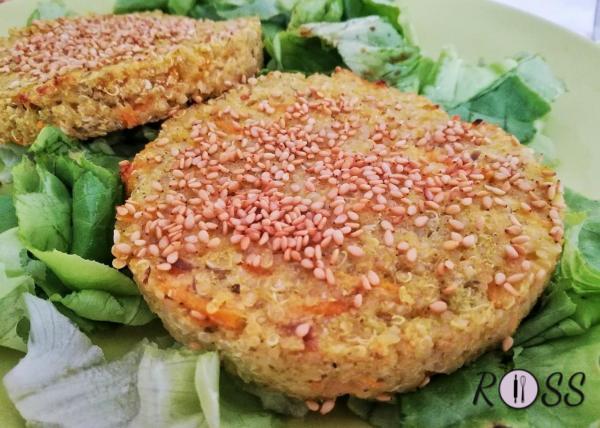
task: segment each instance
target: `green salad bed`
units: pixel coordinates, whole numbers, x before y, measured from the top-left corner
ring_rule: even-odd
[[[43,128],[32,147],[0,146],[0,346],[24,352],[24,358],[2,379],[9,396],[23,418],[33,426],[95,426],[259,427],[280,426],[286,418],[306,415],[304,403],[241,381],[221,371],[216,352],[197,353],[180,348],[170,339],[142,341],[123,357],[109,362],[85,334],[112,329],[119,325],[142,326],[155,320],[127,271],[117,271],[110,266],[115,207],[123,202],[124,191],[119,174],[119,161],[130,158],[158,133],[157,124],[82,142],[68,137],[55,127]],[[115,14],[159,9],[167,13],[220,20],[258,14],[262,20],[267,74],[270,70],[329,73],[337,67],[346,67],[368,79],[382,81],[401,90],[421,93],[467,121],[482,119],[499,125],[538,152],[548,165],[557,164],[552,142],[542,134],[543,119],[565,88],[538,55],[523,54],[491,64],[465,62],[453,49],[445,48],[437,59],[422,55],[403,10],[392,0],[116,0]],[[600,246],[600,204],[566,188],[565,197],[568,207],[563,255],[552,280],[533,311],[518,329],[510,352],[492,351],[451,375],[436,375],[427,387],[395,397],[389,402],[372,402],[349,397],[337,401],[376,427],[509,426],[513,427],[594,426],[600,425]],[[537,405],[519,411],[508,408],[493,393],[491,405],[474,405],[473,396],[483,371],[499,377],[512,368],[525,368],[538,377],[542,394],[549,388],[543,381],[559,369],[567,378],[578,371],[587,374],[579,389],[585,390],[585,400],[575,408],[563,403],[552,407]],[[30,19],[49,19],[72,14],[61,2],[41,3]]]

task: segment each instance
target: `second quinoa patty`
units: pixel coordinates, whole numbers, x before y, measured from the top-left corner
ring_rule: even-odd
[[[384,399],[386,393],[411,390],[426,383],[433,373],[450,373],[504,339],[506,344],[545,286],[561,252],[563,199],[555,173],[538,163],[532,151],[496,126],[453,119],[425,98],[362,80],[348,71],[338,71],[332,76],[271,73],[236,88],[216,100],[190,108],[165,123],[159,137],[122,168],[131,196],[117,211],[114,253],[117,269],[128,265],[152,309],[156,311],[175,338],[193,348],[217,349],[228,368],[246,379],[299,398],[329,400],[344,394]]]
[[[236,83],[256,73],[262,66],[262,48],[260,23],[258,19],[250,18],[219,22],[202,21],[153,13],[89,16],[35,22],[29,27],[12,31],[9,37],[0,39],[0,143],[31,144],[39,131],[46,124],[58,125],[68,135],[83,139],[163,119],[193,100],[199,101],[206,97],[218,95]]]

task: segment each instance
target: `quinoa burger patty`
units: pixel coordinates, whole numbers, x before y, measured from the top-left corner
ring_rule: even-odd
[[[339,70],[331,76],[272,73],[239,86],[219,98],[183,111],[164,123],[161,134],[129,163],[121,165],[131,197],[118,210],[113,254],[115,268],[129,267],[149,304],[175,338],[193,348],[217,349],[228,368],[242,377],[298,398],[327,401],[344,394],[385,399],[388,392],[409,390],[425,384],[431,374],[451,372],[502,341],[509,348],[513,332],[540,295],[561,252],[563,198],[554,172],[538,163],[531,150],[496,126],[479,122],[465,123],[449,116],[425,98],[366,81],[349,72]]]
[[[0,38],[0,144],[10,142],[25,145],[30,144],[45,124],[59,125],[68,135],[83,139],[163,119],[192,100],[220,94],[236,82],[254,74],[262,65],[262,47],[260,21],[254,18],[219,22],[203,21],[154,13],[89,16],[35,22],[29,27],[12,31],[8,38]]]

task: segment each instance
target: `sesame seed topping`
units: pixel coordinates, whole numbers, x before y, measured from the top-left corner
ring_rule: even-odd
[[[429,305],[430,310],[434,313],[439,314],[445,312],[448,308],[448,307],[447,303],[441,300],[439,300]]]
[[[133,15],[107,15],[85,16],[73,18],[60,18],[54,21],[35,21],[32,26],[20,31],[24,35],[11,46],[4,48],[5,52],[0,58],[0,70],[33,77],[42,82],[74,70],[93,70],[125,60],[139,61],[153,56],[166,54],[176,48],[179,43],[195,38],[197,21],[187,18],[146,14]]]
[[[117,209],[118,224],[139,223],[140,233],[133,237],[123,228],[112,249],[119,264],[144,254],[164,270],[174,269],[178,273],[187,260],[212,256],[211,249],[239,251],[239,269],[257,275],[274,275],[282,262],[296,266],[299,281],[309,282],[311,297],[325,301],[341,300],[358,309],[372,293],[383,294],[410,281],[414,275],[440,284],[440,293],[451,296],[481,269],[508,293],[526,277],[531,278],[538,267],[521,263],[534,250],[535,230],[518,222],[534,214],[550,224],[546,241],[561,240],[563,232],[560,208],[547,201],[550,179],[544,178],[540,183],[523,178],[523,161],[518,155],[495,151],[473,125],[454,120],[432,125],[424,134],[394,117],[394,108],[380,100],[361,95],[325,95],[288,87],[279,89],[286,97],[262,93],[261,78],[248,80],[250,85],[232,90],[244,107],[237,111],[237,103],[211,102],[197,109],[198,116],[185,125],[192,142],[171,138],[172,131],[164,129],[159,140],[164,147],[146,159],[151,168],[164,168],[165,174],[146,177],[143,197],[137,204],[129,201]],[[503,267],[473,263],[476,258],[498,256],[493,251],[509,259]],[[382,119],[375,123],[360,121],[363,107],[377,108]],[[447,310],[447,303],[439,299],[430,306],[432,312]],[[522,202],[532,206],[532,214],[523,213]],[[438,248],[426,245],[429,238]],[[132,248],[127,253],[120,243]],[[500,234],[491,234],[498,226]]]
[[[502,342],[502,348],[503,352],[508,352],[512,347],[514,343],[514,339],[510,336],[508,336],[504,338]]]
[[[331,412],[335,406],[335,401],[333,400],[326,400],[321,406],[320,413],[323,415],[325,415]]]
[[[305,337],[309,332],[312,326],[308,323],[302,323],[298,325],[297,325],[294,331],[296,336],[301,337]]]

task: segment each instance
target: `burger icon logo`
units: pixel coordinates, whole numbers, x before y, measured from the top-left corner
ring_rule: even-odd
[[[504,375],[500,383],[499,390],[500,396],[503,402],[510,407],[516,409],[527,408],[536,400],[539,390],[539,386],[535,377],[528,371],[517,369],[509,372]]]

